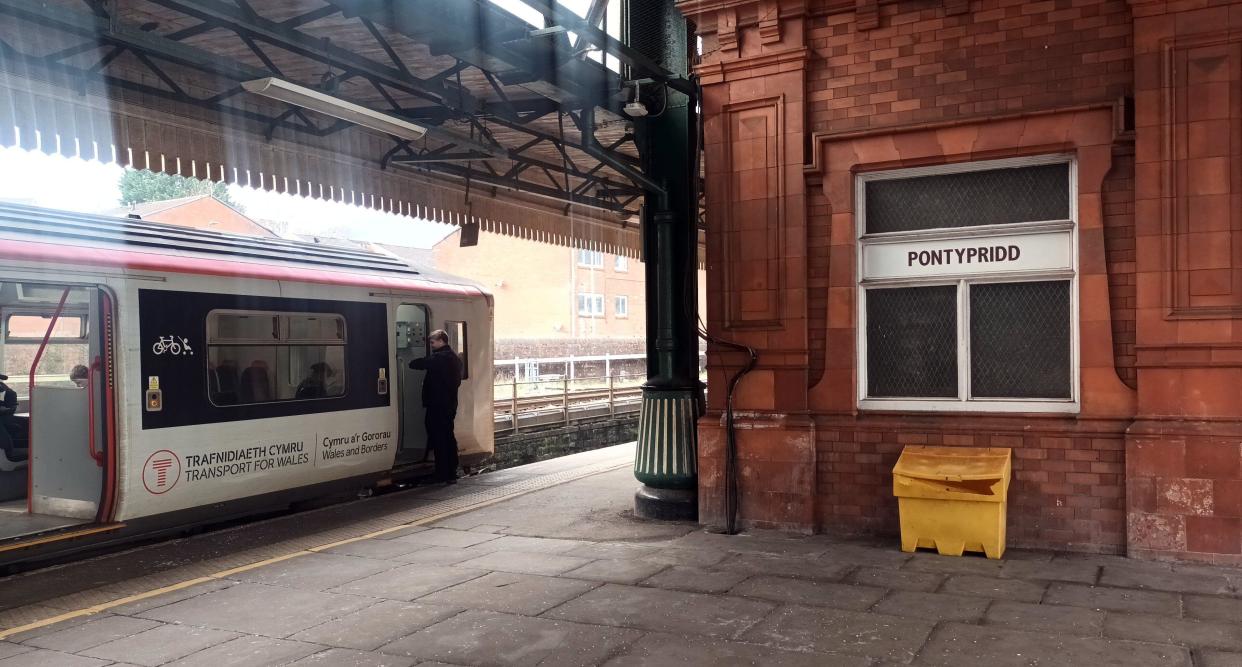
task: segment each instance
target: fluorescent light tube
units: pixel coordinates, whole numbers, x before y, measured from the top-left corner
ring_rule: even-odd
[[[420,139],[426,134],[427,129],[398,117],[355,104],[327,94],[274,77],[269,77],[244,82],[240,85],[248,92],[278,100],[408,140]]]

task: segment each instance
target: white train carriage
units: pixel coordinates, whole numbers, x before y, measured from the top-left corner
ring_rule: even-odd
[[[425,471],[429,463],[421,400],[421,371],[408,370],[408,360],[428,354],[427,333],[444,328],[466,365],[455,428],[463,466],[477,465],[493,454],[492,305],[490,294],[465,281],[414,267],[388,255],[272,239],[250,238],[145,222],[0,204],[0,372],[9,388],[0,418],[0,564],[9,564],[278,507],[330,494],[355,491]]]

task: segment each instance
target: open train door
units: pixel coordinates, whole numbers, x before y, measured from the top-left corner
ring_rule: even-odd
[[[4,430],[0,437],[4,458],[0,465],[0,492],[0,547],[19,544],[28,538],[50,532],[70,538],[73,527],[108,521],[112,512],[115,483],[115,380],[113,356],[113,297],[102,287],[0,281],[0,314],[2,321],[3,373],[9,386],[0,415]]]
[[[428,341],[429,311],[425,304],[401,303],[396,306],[395,324],[396,328],[396,398],[399,414],[399,446],[397,454],[397,465],[423,462],[428,459],[427,441],[424,423],[425,410],[422,403],[422,382],[425,371],[409,369],[409,362],[427,356],[429,352]]]

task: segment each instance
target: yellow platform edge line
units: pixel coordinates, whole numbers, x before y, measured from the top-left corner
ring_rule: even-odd
[[[457,509],[444,512],[407,523],[371,532],[360,536],[320,545],[194,578],[141,593],[63,613],[20,626],[0,631],[0,642],[13,636],[72,619],[96,614],[120,606],[216,580],[275,563],[322,551],[331,548],[373,538],[408,528],[435,522],[480,509],[532,493],[552,488],[558,485],[613,471],[631,464],[629,462],[569,479],[554,485],[517,492]]]

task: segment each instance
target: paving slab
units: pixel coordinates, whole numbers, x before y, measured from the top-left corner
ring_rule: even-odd
[[[837,543],[829,545],[819,557],[827,561],[895,570],[904,567],[915,555],[902,552],[898,549],[899,544],[895,540],[892,544],[881,547]]]
[[[438,527],[410,533],[393,539],[414,544],[433,546],[465,548],[493,540],[498,539],[500,535],[442,528]]]
[[[593,559],[605,559],[609,560],[624,559],[636,559],[649,558],[658,551],[658,547],[645,545],[609,542],[601,542],[599,543],[582,543],[570,550],[563,553],[565,555]]]
[[[34,650],[33,647],[25,646],[5,641],[0,641],[0,659],[7,658]]]
[[[635,584],[669,568],[669,566],[641,560],[625,559],[615,559],[611,560],[597,560],[572,570],[565,572],[562,576],[600,582],[626,584]]]
[[[1134,639],[1163,642],[1197,648],[1208,648],[1242,652],[1242,619],[1235,619],[1231,622],[1178,619],[1159,616],[1136,614],[1109,614],[1105,622],[1105,635],[1121,639]]]
[[[1141,564],[1104,565],[1099,583],[1103,585],[1140,589],[1211,595],[1230,595],[1234,589],[1224,574],[1211,575],[1170,571],[1166,572],[1152,568]]]
[[[578,540],[553,539],[510,535],[506,535],[494,540],[490,540],[473,548],[491,551],[513,551],[535,553],[562,554],[576,548],[586,546],[589,542]]]
[[[458,608],[481,609],[530,616],[538,615],[599,586],[598,582],[501,572],[496,572],[440,591],[421,598],[420,602]]]
[[[812,667],[866,667],[872,663],[868,658],[843,654],[801,653],[776,649],[771,647],[724,640],[706,641],[662,633],[649,633],[619,655],[604,663],[605,667],[666,667],[672,665],[683,667]]]
[[[432,604],[385,600],[374,605],[299,632],[289,637],[294,640],[342,648],[362,650],[373,650],[387,643],[460,613],[462,608],[440,606]]]
[[[817,605],[852,610],[865,610],[881,599],[886,593],[886,589],[867,586],[778,577],[757,576],[749,578],[728,591],[730,595],[771,600],[779,603]]]
[[[673,566],[640,583],[643,585],[658,588],[704,593],[723,593],[752,575],[745,572],[733,572],[681,566]]]
[[[987,624],[1005,626],[1014,629],[1091,637],[1102,637],[1105,613],[1100,611],[1078,607],[1002,601],[998,600],[988,607],[985,617]]]
[[[655,563],[678,566],[705,567],[715,566],[730,557],[731,553],[722,551],[675,548],[664,547],[642,558]]]
[[[320,552],[326,554],[338,554],[385,560],[394,560],[399,556],[429,548],[428,545],[393,539],[370,538],[336,546]]]
[[[41,649],[31,651],[0,660],[0,667],[103,667],[110,664],[110,661],[74,655],[57,651]]]
[[[842,653],[909,663],[931,632],[934,622],[873,613],[863,613],[832,609],[795,606],[786,606],[777,610],[755,627],[743,634],[741,640],[770,645],[781,649],[830,653]]]
[[[1093,667],[1191,667],[1191,655],[1185,648],[1162,644],[1076,637],[1036,632],[1027,632],[994,627],[951,623],[939,627],[918,657],[918,664],[960,667],[1028,667],[1035,665],[1050,667],[1075,667],[1089,665]]]
[[[1213,620],[1232,621],[1242,623],[1242,599],[1192,595],[1183,595],[1184,613],[1187,617],[1203,620]]]
[[[1242,653],[1238,653],[1209,650],[1196,651],[1196,663],[1197,667],[1242,667]]]
[[[328,592],[409,601],[427,594],[485,575],[486,571],[444,566],[413,564],[402,566],[373,576],[353,581],[329,590]]]
[[[951,621],[974,622],[982,618],[991,601],[985,598],[937,593],[930,593],[914,591],[894,591],[873,607],[872,611],[879,613],[934,621]]]
[[[620,628],[606,628],[544,618],[535,618],[484,611],[471,611],[459,615],[384,646],[381,652],[458,664],[531,666],[541,664],[562,667],[584,667],[600,663],[608,656],[639,638],[642,632]]]
[[[460,567],[484,570],[499,571],[524,574],[547,575],[557,575],[582,566],[590,562],[589,559],[557,555],[549,553],[536,553],[513,551],[496,551],[459,563]]]
[[[797,558],[760,554],[737,554],[717,566],[722,569],[742,572],[753,575],[774,575],[833,581],[839,581],[856,566],[852,564],[845,564],[821,558],[809,557]]]
[[[347,555],[320,553],[310,553],[231,575],[231,579],[252,583],[312,590],[325,590],[352,581],[365,578],[397,567],[399,563]]]
[[[851,583],[888,588],[900,590],[930,592],[936,590],[941,585],[945,578],[943,574],[912,571],[884,569],[865,567],[860,567],[852,572],[846,579]]]
[[[468,548],[429,546],[390,559],[400,562],[410,564],[435,565],[452,565],[467,560],[478,557],[481,552]]]
[[[1073,582],[1093,585],[1097,583],[1101,567],[1093,563],[1089,563],[1069,561],[1052,562],[1039,560],[1006,560],[998,573],[1000,577],[1019,579]]]
[[[123,615],[135,615],[156,608],[236,585],[235,581],[223,579],[217,579],[126,603],[109,609],[112,613]]]
[[[1177,617],[1181,614],[1181,597],[1171,593],[1074,584],[1051,583],[1043,601],[1047,604],[1067,605],[1114,611],[1160,614]]]
[[[1006,563],[1002,560],[995,560],[969,554],[957,557],[949,556],[943,556],[934,553],[918,552],[902,567],[907,570],[951,574],[984,575],[997,576]]]
[[[257,636],[243,636],[231,641],[203,650],[174,662],[168,664],[172,667],[264,667],[287,664],[306,656],[323,650],[322,646],[300,642]]]
[[[733,638],[759,621],[773,609],[774,605],[767,602],[730,597],[606,584],[558,607],[547,613],[545,617],[588,623],[727,638]]]
[[[295,589],[257,584],[242,583],[229,588],[209,593],[141,613],[142,617],[161,621],[194,625],[271,637],[283,637],[375,604],[372,598]]]
[[[338,648],[334,648],[308,656],[290,664],[295,666],[310,667],[409,667],[417,662],[416,658],[387,654]]]
[[[668,545],[674,548],[683,548],[717,550],[744,553],[758,553],[788,556],[804,556],[821,554],[829,549],[829,544],[775,531],[750,531],[734,535],[715,533],[700,529],[673,540]]]
[[[108,660],[124,661],[128,663],[148,667],[156,667],[205,649],[238,638],[239,633],[185,625],[165,624],[131,636],[116,640],[79,652],[82,655]]]
[[[1033,582],[1001,579],[985,576],[959,575],[948,578],[941,587],[940,592],[1027,602],[1040,602],[1048,585],[1042,582]]]
[[[69,653],[73,653],[118,639],[136,634],[160,625],[157,621],[113,615],[95,619],[73,627],[22,641],[25,645]]]

